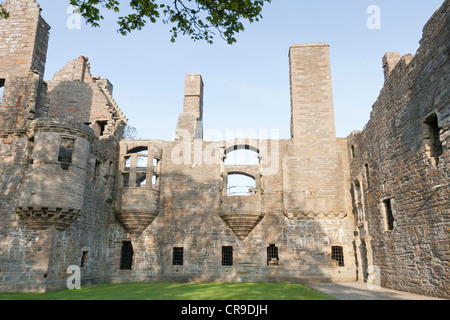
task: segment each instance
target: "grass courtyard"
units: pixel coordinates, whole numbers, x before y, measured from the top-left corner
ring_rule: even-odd
[[[87,287],[83,287],[78,290],[62,290],[45,293],[0,293],[0,300],[333,300],[333,298],[310,288],[300,284],[282,283],[199,283],[195,284],[177,283],[129,283],[125,284],[105,284],[97,286]]]

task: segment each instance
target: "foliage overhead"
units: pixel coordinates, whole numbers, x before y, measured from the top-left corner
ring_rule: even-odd
[[[124,36],[134,30],[141,30],[148,22],[155,23],[160,19],[163,23],[174,25],[171,29],[171,41],[174,43],[179,34],[190,36],[194,40],[204,40],[209,43],[213,43],[214,36],[218,33],[229,45],[236,42],[235,34],[244,30],[244,21],[252,23],[260,20],[262,9],[265,3],[270,3],[272,0],[172,0],[168,1],[160,0],[129,0],[129,13],[118,18],[118,32]],[[70,4],[75,7],[90,26],[98,27],[103,17],[102,12],[109,10],[117,13],[121,12],[120,0],[70,0]]]

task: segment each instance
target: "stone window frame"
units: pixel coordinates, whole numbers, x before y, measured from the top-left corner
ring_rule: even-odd
[[[121,250],[119,270],[132,270],[133,266],[133,262],[134,250],[133,245],[131,240],[123,240],[122,243]]]
[[[174,246],[172,252],[172,265],[175,266],[183,266],[184,264],[184,247],[180,246]]]
[[[6,78],[0,77],[0,104],[2,103],[4,96],[5,89],[6,85]]]
[[[433,161],[430,162],[437,167],[439,163],[440,158],[444,152],[440,132],[441,128],[439,124],[440,117],[438,111],[433,111],[425,116],[422,124],[423,128],[423,145],[425,149],[425,153],[429,159]],[[437,139],[440,145],[440,149],[438,150],[435,149],[436,141]],[[436,125],[437,128],[432,128]],[[437,133],[437,137],[435,136]]]
[[[364,195],[364,191],[363,184],[360,178],[357,178],[352,182],[353,186],[353,196],[356,208],[357,214],[357,222],[359,226],[363,225],[366,218],[365,216]]]
[[[159,181],[158,182],[155,189],[153,186],[153,177],[156,175],[159,180],[160,174],[159,163],[157,169],[154,168],[153,163],[153,159],[156,159],[161,162],[160,156],[155,156],[151,154],[149,145],[139,145],[128,150],[126,154],[121,155],[120,165],[121,181],[122,188],[141,188],[159,191]],[[145,158],[146,165],[139,167],[139,162]],[[139,183],[146,180],[145,184]]]
[[[396,229],[397,225],[397,221],[396,216],[397,216],[397,212],[395,208],[395,199],[392,197],[383,197],[381,200],[380,204],[382,217],[383,221],[384,231],[387,232],[392,232]],[[387,205],[389,202],[390,210],[388,210],[388,206]]]
[[[60,144],[59,142],[58,155],[57,162],[65,166],[65,169],[67,169],[69,165],[73,164],[74,156],[76,150],[76,146],[77,140],[75,137],[71,136],[61,135],[59,138]],[[73,141],[73,145],[71,153],[70,162],[61,161],[60,159],[61,153],[61,145],[63,141],[63,139],[67,140],[71,140]]]
[[[224,266],[233,266],[234,261],[234,257],[233,252],[234,254],[233,246],[222,246],[222,260],[221,265]]]
[[[331,247],[331,255],[332,265],[336,267],[345,267],[344,250],[343,246],[338,245],[334,245],[332,246]]]
[[[267,266],[278,266],[280,258],[279,257],[279,247],[275,244],[269,244],[269,246],[267,248]]]

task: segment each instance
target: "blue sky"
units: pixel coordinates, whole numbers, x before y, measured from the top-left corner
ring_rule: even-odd
[[[205,85],[204,108],[204,129],[220,130],[226,137],[225,130],[279,130],[279,138],[290,138],[290,110],[288,50],[293,43],[324,42],[330,44],[336,128],[337,137],[345,137],[353,131],[362,129],[369,119],[371,110],[384,82],[381,59],[385,52],[392,51],[415,54],[421,38],[423,26],[444,0],[341,0],[274,0],[263,8],[263,18],[260,22],[247,25],[245,31],[237,36],[237,44],[229,45],[219,38],[211,45],[180,36],[174,44],[170,42],[170,26],[160,23],[147,25],[143,30],[124,36],[117,34],[114,14],[106,14],[100,28],[93,28],[82,23],[80,29],[69,29],[66,23],[71,15],[67,13],[69,0],[38,0],[43,10],[42,15],[51,26],[45,78],[49,79],[69,61],[83,55],[90,59],[92,74],[110,79],[114,86],[114,98],[129,120],[130,125],[136,127],[140,138],[170,140],[183,107],[184,75],[193,72],[201,74]],[[380,7],[381,29],[369,29],[366,24],[371,15],[366,11],[371,4]]]

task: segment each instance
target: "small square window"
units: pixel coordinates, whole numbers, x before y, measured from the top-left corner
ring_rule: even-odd
[[[172,263],[173,265],[177,265],[182,266],[183,264],[183,247],[174,247],[173,250],[173,259]]]
[[[233,264],[233,247],[231,246],[223,246],[222,249],[222,266],[232,266]]]
[[[278,246],[277,248],[275,244],[270,244],[268,248],[267,246],[267,265],[269,266],[278,265],[279,260],[278,251]]]
[[[333,265],[342,267],[344,266],[344,262],[343,247],[339,246],[332,246],[332,251],[331,256]]]
[[[59,162],[68,163],[72,163],[73,148],[74,148],[75,141],[74,139],[66,138],[61,138],[58,159]]]

